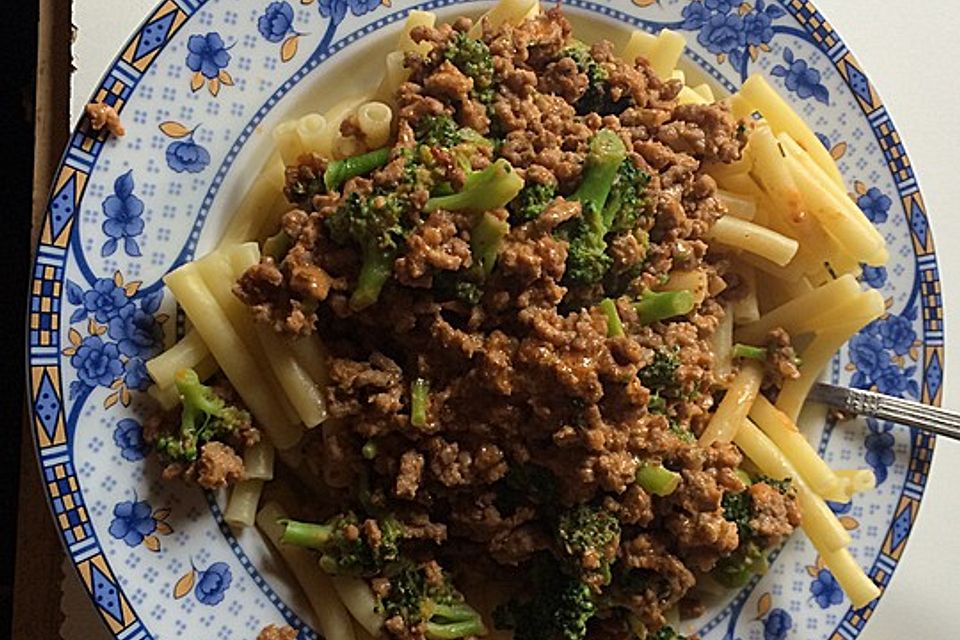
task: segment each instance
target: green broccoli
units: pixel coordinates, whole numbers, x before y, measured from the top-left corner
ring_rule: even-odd
[[[330,162],[325,171],[323,179],[327,192],[331,192],[337,189],[345,182],[351,178],[367,174],[386,165],[389,160],[391,151],[391,147],[385,147],[359,155]]]
[[[556,195],[556,187],[552,185],[536,183],[531,183],[524,186],[518,195],[510,204],[510,220],[515,224],[522,224],[533,220],[539,217]]]
[[[589,47],[585,43],[577,42],[561,51],[561,57],[569,57],[575,62],[578,71],[586,75],[588,83],[585,91],[575,104],[576,111],[580,115],[585,115],[589,113],[597,113],[601,115],[619,115],[629,106],[630,100],[629,96],[624,96],[614,103],[610,97],[608,84],[609,74],[607,70],[593,58]]]
[[[558,521],[556,532],[558,545],[566,557],[569,573],[580,578],[582,582],[597,592],[611,581],[611,565],[615,561],[620,539],[620,524],[614,515],[604,509],[585,505],[582,505],[562,514]]]
[[[415,128],[415,138],[419,143],[432,147],[450,148],[462,142],[461,129],[450,115],[446,114],[424,116],[417,124]]]
[[[384,285],[391,274],[395,256],[404,239],[406,230],[402,222],[406,206],[404,197],[394,194],[373,194],[365,198],[354,192],[347,197],[333,214],[325,220],[331,239],[341,245],[352,244],[359,245],[362,255],[362,264],[356,287],[350,299],[350,305],[353,310],[358,311],[376,302]]]
[[[228,403],[215,392],[212,387],[202,384],[196,372],[192,369],[182,369],[176,373],[175,384],[182,403],[181,421],[179,433],[172,435],[163,435],[158,438],[155,444],[156,451],[173,462],[190,463],[196,461],[203,445],[209,442],[226,438],[251,425],[251,417],[248,412]]]
[[[485,212],[471,230],[471,237],[470,241],[475,279],[482,281],[490,275],[495,265],[503,240],[509,231],[509,226],[507,222],[498,218],[491,213]]]
[[[637,466],[636,477],[637,482],[647,493],[663,497],[672,494],[679,486],[681,479],[681,475],[664,467],[662,464],[641,463]]]
[[[409,629],[423,623],[425,627],[425,636],[432,640],[449,640],[486,634],[486,629],[479,613],[470,607],[452,584],[445,571],[439,584],[429,575],[426,567],[402,561],[387,569],[384,574],[389,580],[389,590],[378,598],[378,607],[387,619],[400,616]]]
[[[655,395],[661,398],[674,397],[677,385],[676,374],[680,364],[679,351],[678,347],[668,347],[664,346],[657,349],[651,362],[638,371],[638,376],[642,384]]]
[[[624,336],[624,331],[621,319],[614,300],[608,298],[601,301],[598,306],[601,312],[606,316],[607,322],[607,337],[620,337]]]
[[[530,600],[515,599],[501,605],[494,611],[494,624],[501,629],[513,630],[513,640],[583,640],[587,635],[587,623],[598,612],[591,588],[579,579],[562,572],[552,558],[546,555],[535,557],[531,571],[531,593],[536,595]]]
[[[460,192],[444,196],[431,197],[425,204],[424,209],[428,213],[441,208],[453,211],[462,210],[485,212],[503,207],[517,196],[524,184],[523,180],[514,170],[508,161],[500,158],[482,170],[469,173]]]
[[[449,300],[456,300],[472,306],[480,303],[483,295],[483,289],[480,284],[467,278],[472,274],[464,272],[455,272],[443,271],[434,276],[434,291],[438,299]]]
[[[558,231],[560,236],[568,242],[568,253],[564,278],[570,284],[588,286],[600,283],[614,262],[607,252],[606,234],[609,230],[603,220],[603,211],[618,171],[626,156],[625,145],[616,133],[607,129],[601,129],[591,140],[581,183],[571,199],[581,203],[581,215],[563,225]]]
[[[325,572],[336,575],[371,576],[380,574],[389,563],[398,561],[400,557],[399,544],[404,535],[404,529],[401,523],[389,516],[376,520],[379,536],[367,536],[363,524],[353,512],[347,512],[333,517],[323,524],[301,522],[293,520],[282,520],[285,529],[280,542],[319,551],[321,555],[320,566]]]
[[[421,428],[426,426],[427,422],[427,406],[429,402],[429,381],[422,378],[417,378],[412,381],[410,394],[411,400],[410,422],[414,427]]]
[[[645,211],[645,190],[650,180],[650,176],[641,170],[631,161],[627,160],[621,163],[616,177],[613,182],[608,198],[603,210],[603,218],[604,224],[612,233],[623,233],[635,231]]]
[[[740,343],[736,343],[733,347],[732,354],[733,358],[741,358],[757,360],[762,362],[767,360],[769,354],[767,349],[763,347],[759,347]]]
[[[652,633],[648,633],[645,640],[687,640],[687,637],[680,634],[671,627],[669,626],[663,626],[657,631]]]
[[[635,303],[635,308],[638,314],[640,323],[646,325],[689,313],[695,305],[695,301],[692,292],[685,290],[677,291],[651,292],[644,293],[639,301]]]
[[[462,32],[456,32],[447,44],[443,54],[445,59],[449,61],[465,75],[473,79],[472,97],[485,105],[490,105],[495,98],[493,57],[487,45],[481,40],[472,38]]]

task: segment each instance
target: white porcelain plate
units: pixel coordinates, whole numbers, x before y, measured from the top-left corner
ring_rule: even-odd
[[[117,638],[253,639],[264,624],[284,621],[301,630],[300,638],[314,638],[309,610],[286,585],[254,533],[236,538],[222,522],[216,496],[161,483],[156,466],[146,459],[141,432],[147,376],[143,362],[175,339],[177,314],[159,279],[168,271],[211,246],[259,165],[270,128],[283,118],[325,108],[374,84],[406,12],[413,7],[437,11],[443,17],[479,13],[486,3],[449,0],[164,0],[146,19],[106,73],[92,98],[112,104],[121,112],[128,134],[108,139],[81,121],[58,169],[37,252],[30,303],[29,372],[36,448],[58,531],[103,620]],[[811,3],[799,0],[736,2],[729,0],[611,0],[605,3],[565,0],[563,6],[588,39],[600,34],[623,43],[630,28],[681,30],[689,39],[688,67],[731,91],[750,73],[761,72],[795,106],[838,160],[851,195],[890,243],[892,260],[886,268],[865,268],[863,280],[888,298],[888,314],[858,334],[834,361],[833,380],[932,403],[939,402],[943,372],[943,322],[938,273],[927,216],[911,165],[887,111],[851,53]],[[932,454],[933,438],[898,426],[872,422],[814,426],[827,461],[838,468],[871,467],[879,488],[835,509],[853,536],[852,553],[879,585],[888,586],[916,518]],[[835,580],[802,536],[796,536],[780,551],[768,573],[688,625],[707,639],[855,638],[867,622],[874,606],[852,611]]]

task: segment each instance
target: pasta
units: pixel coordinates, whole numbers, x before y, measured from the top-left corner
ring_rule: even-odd
[[[753,76],[727,102],[740,124],[721,113],[713,89],[677,67],[686,41],[675,31],[632,32],[620,57],[671,83],[641,82],[613,93],[597,71],[596,47],[572,38],[555,10],[541,14],[538,0],[501,0],[467,31],[449,31],[431,12],[410,11],[376,89],[276,125],[264,165],[239,204],[216,250],[170,273],[165,280],[193,327],[182,340],[146,364],[161,408],[183,404],[182,425],[170,427],[158,448],[166,460],[194,470],[198,449],[213,441],[243,457],[223,515],[232,527],[258,526],[306,593],[325,638],[335,640],[409,636],[413,624],[439,625],[435,637],[512,636],[488,626],[495,606],[550,606],[551,593],[529,601],[523,588],[540,595],[540,577],[550,570],[602,594],[629,588],[612,565],[634,554],[619,514],[628,489],[673,500],[651,500],[650,530],[682,566],[693,554],[717,565],[709,580],[749,577],[755,569],[744,558],[781,541],[747,524],[760,512],[787,533],[801,527],[857,607],[879,593],[848,551],[852,536],[828,506],[875,486],[871,470],[831,470],[796,423],[810,389],[845,340],[885,311],[883,296],[858,284],[860,264],[879,265],[887,258],[884,240],[845,192],[840,171],[809,127],[763,79]],[[698,109],[717,111],[717,127],[741,153],[703,153],[718,133],[704,128],[705,145],[662,145],[663,168],[637,158],[637,126],[616,126],[624,107],[650,91],[645,117],[667,129]],[[504,52],[529,45],[529,30],[564,41],[524,58],[536,72],[525,86],[524,119],[548,105],[589,125],[590,140],[570,142],[554,119],[539,116],[545,134],[532,141],[520,118],[504,115]],[[698,539],[695,554],[685,547],[704,508],[690,496],[707,455],[710,474],[736,474],[750,490],[721,489],[725,518],[737,524],[737,550]],[[534,552],[506,543],[494,519],[472,528],[467,548],[459,525],[501,508],[501,500],[517,500],[508,513],[531,513],[521,526],[537,539],[566,541],[538,552],[550,567],[534,566]],[[587,612],[642,638],[657,632],[639,620],[678,620],[677,610],[644,600],[628,620],[599,597]],[[589,83],[578,95],[552,90],[547,66],[561,60]],[[507,561],[531,583],[493,588],[482,562]],[[439,562],[453,556],[482,578],[465,598]],[[575,550],[580,516],[616,537]],[[273,498],[310,515],[336,513],[323,524],[291,519]],[[541,494],[554,485],[577,496],[574,507]],[[583,639],[583,631],[550,629],[543,637]],[[197,429],[198,393],[207,407],[202,429]],[[425,584],[437,592],[400,602]],[[521,143],[537,149],[535,166]],[[185,388],[191,370],[201,382]],[[566,619],[548,610],[542,620]]]

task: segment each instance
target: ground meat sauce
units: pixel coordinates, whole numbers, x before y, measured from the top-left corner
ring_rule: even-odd
[[[234,290],[259,320],[290,337],[318,332],[329,347],[328,411],[336,424],[317,455],[336,461],[338,486],[368,486],[370,503],[389,510],[422,538],[443,544],[417,548],[456,574],[478,573],[499,578],[522,575],[539,554],[558,552],[552,526],[557,512],[588,504],[613,514],[621,529],[614,574],[631,577],[631,590],[614,580],[619,606],[589,624],[589,638],[621,637],[617,611],[629,610],[652,631],[664,624],[664,611],[688,599],[697,578],[739,547],[738,526],[725,516],[724,495],[748,491],[757,504],[750,525],[765,542],[775,543],[800,523],[794,496],[758,482],[748,488],[736,471],[743,458],[734,445],[698,446],[695,437],[704,429],[722,391],[714,375],[709,340],[724,311],[712,297],[686,315],[650,324],[642,321],[630,300],[663,283],[671,269],[706,269],[714,293],[726,288],[723,256],[707,256],[706,233],[723,212],[713,179],[700,171],[705,163],[728,163],[741,157],[743,133],[725,105],[677,105],[679,82],[660,78],[642,58],[632,65],[616,57],[609,42],[594,43],[588,54],[607,77],[601,110],[585,108],[591,80],[570,54],[571,28],[559,9],[517,26],[484,27],[482,39],[492,55],[493,80],[487,91],[447,53],[471,22],[413,29],[413,40],[434,43],[429,55],[408,54],[409,79],[396,94],[397,141],[386,166],[326,194],[315,186],[327,163],[315,155],[288,169],[286,194],[293,207],[281,223],[292,247],[283,258],[266,258],[242,277]],[[583,205],[572,197],[583,177],[591,139],[603,128],[614,132],[627,148],[627,161],[648,178],[637,228],[608,236],[611,270],[603,284],[585,288],[566,279],[569,246],[561,230],[583,215]],[[516,222],[510,207],[488,213],[510,224],[493,268],[470,300],[450,294],[452,283],[468,283],[477,266],[470,244],[477,213],[422,209],[431,192],[407,181],[412,157],[429,153],[433,183],[460,190],[467,175],[502,157],[529,184],[555,187],[556,195],[533,220]],[[358,310],[350,302],[364,257],[356,244],[336,242],[326,221],[350,198],[401,192],[411,205],[401,221],[409,230],[395,252],[389,278],[375,303]],[[495,142],[476,146],[465,167],[442,148],[418,146],[417,135],[429,118],[445,115]],[[638,467],[650,462],[680,474],[679,486],[667,496],[652,495],[637,483]],[[555,485],[548,500],[532,492],[508,498],[516,476],[531,468],[547,474]],[[795,374],[788,337],[773,333],[770,340],[776,383]],[[616,302],[625,335],[608,337],[608,320],[595,302],[623,295]],[[673,360],[672,381],[665,390],[647,376],[664,354]],[[384,632],[397,638],[422,637],[423,629],[392,616]],[[422,420],[411,418],[413,381],[429,382]],[[389,592],[389,579],[377,578],[376,587]]]

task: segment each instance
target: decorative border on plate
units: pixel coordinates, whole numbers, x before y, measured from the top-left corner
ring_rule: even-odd
[[[73,224],[87,181],[106,140],[106,132],[93,132],[83,120],[72,136],[57,173],[42,226],[34,266],[28,321],[28,372],[31,383],[31,419],[45,489],[64,544],[103,621],[118,640],[138,640],[151,637],[128,602],[101,549],[91,525],[72,460],[71,444],[65,419],[59,365],[60,302],[67,248],[73,236]],[[939,405],[942,398],[943,348],[943,316],[938,270],[926,210],[908,157],[888,113],[859,65],[835,31],[808,0],[791,0],[783,5],[835,65],[858,100],[878,140],[897,187],[912,233],[923,314],[924,342],[922,401]],[[102,80],[93,98],[111,105],[120,113],[139,81],[167,43],[206,0],[165,0],[146,19]],[[908,477],[881,551],[869,573],[885,588],[901,556],[917,513],[928,474],[935,438],[914,431]],[[876,602],[862,610],[849,610],[830,638],[855,638],[873,612]],[[629,22],[648,29],[653,24],[598,4],[580,1],[571,3],[599,13],[627,17]]]

